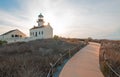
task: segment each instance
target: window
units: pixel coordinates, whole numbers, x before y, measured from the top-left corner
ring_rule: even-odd
[[[33,31],[33,35],[34,37],[34,33]]]
[[[40,36],[40,31],[39,34]]]
[[[35,35],[37,38],[37,31]]]
[[[11,37],[14,37],[14,35],[11,35]]]
[[[43,31],[41,33],[43,36]]]
[[[17,35],[15,35],[15,37],[20,37]]]

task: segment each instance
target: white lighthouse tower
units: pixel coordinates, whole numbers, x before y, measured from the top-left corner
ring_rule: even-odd
[[[38,15],[38,19],[37,24],[38,22],[38,27],[40,27],[44,25],[44,17],[40,12],[40,15]]]

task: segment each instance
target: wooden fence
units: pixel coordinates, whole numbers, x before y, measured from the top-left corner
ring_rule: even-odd
[[[105,54],[105,52],[104,50],[103,57],[105,62],[107,66],[110,70],[109,72],[113,72],[116,76],[116,77],[120,77],[120,74],[116,71],[115,71],[111,65],[113,64],[110,64],[109,59]],[[111,77],[110,75],[109,77]]]
[[[50,68],[48,73],[47,76],[48,77],[53,77],[54,71],[54,69],[58,63],[62,60],[63,61],[67,58],[71,58],[71,56],[72,56],[80,49],[84,47],[79,46],[66,50],[65,51],[67,52],[62,55],[61,53],[60,56],[55,63],[50,63],[51,68]]]

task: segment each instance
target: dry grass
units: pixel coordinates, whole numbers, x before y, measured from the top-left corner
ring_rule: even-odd
[[[86,45],[82,42],[77,41],[79,40],[71,39],[47,39],[43,40],[38,40],[25,43],[25,42],[16,43],[0,46],[0,77],[46,77],[47,74],[50,68],[49,62],[53,63],[61,56],[58,54],[62,54],[66,53],[69,48],[71,48],[79,46],[78,48],[73,50],[72,53],[78,52],[77,51],[81,48],[85,46]],[[60,64],[63,62],[59,63]]]
[[[120,41],[113,41],[106,40],[102,41],[102,43],[100,51],[100,61],[101,69],[105,76],[105,77],[109,77],[107,76],[112,77],[118,77],[107,67],[106,62],[104,58],[104,54],[105,55],[107,60],[109,64],[116,72],[120,74]]]

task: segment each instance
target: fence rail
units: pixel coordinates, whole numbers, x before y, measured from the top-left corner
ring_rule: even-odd
[[[104,51],[103,56],[103,57],[105,61],[108,68],[118,77],[120,77],[120,74],[115,71],[111,66],[108,61],[109,61],[109,60],[108,56],[107,58]]]
[[[107,63],[109,62],[106,62],[106,65],[110,68],[108,69],[112,69],[111,70],[116,76],[120,77],[120,75]]]
[[[64,57],[69,57],[70,58],[72,54],[72,52],[71,51],[76,49],[81,47],[79,46],[75,47],[74,48],[65,50],[66,51],[68,51],[62,55],[63,54],[60,54],[60,58],[58,58],[56,62],[54,64],[50,63],[51,68],[50,69],[47,75],[47,77],[53,77],[54,70],[53,72],[54,67],[58,64],[56,63],[60,62],[63,58],[64,60]],[[73,54],[74,54],[74,53],[73,52]]]

